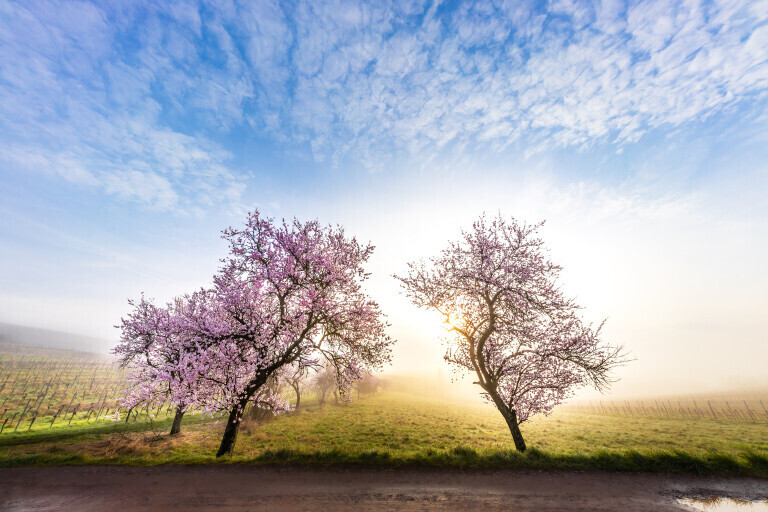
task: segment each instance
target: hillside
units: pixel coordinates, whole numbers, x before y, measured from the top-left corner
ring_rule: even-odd
[[[0,322],[0,348],[10,349],[14,347],[33,349],[48,349],[52,350],[106,355],[112,343],[106,340],[78,334]]]

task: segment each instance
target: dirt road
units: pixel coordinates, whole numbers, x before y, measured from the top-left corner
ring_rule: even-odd
[[[164,512],[208,510],[239,511],[300,511],[315,512],[384,510],[389,511],[453,511],[463,510],[488,511],[663,511],[686,510],[675,503],[675,497],[686,494],[716,494],[755,499],[768,498],[768,481],[749,479],[704,478],[668,475],[556,472],[341,469],[270,468],[241,466],[163,466],[147,468],[115,467],[76,467],[0,469],[0,511],[112,511],[125,512],[159,510]]]

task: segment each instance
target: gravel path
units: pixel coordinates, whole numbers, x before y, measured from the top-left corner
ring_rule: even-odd
[[[0,468],[0,511],[110,511],[125,512],[159,510],[166,512],[212,510],[235,511],[299,511],[316,512],[384,510],[389,511],[456,511],[460,510],[493,511],[678,511],[686,510],[675,502],[676,496],[713,494],[754,499],[768,499],[768,481],[753,479],[700,478],[687,476],[588,472],[478,471],[411,469],[390,470],[366,469],[274,468],[218,465],[212,466],[104,467]]]

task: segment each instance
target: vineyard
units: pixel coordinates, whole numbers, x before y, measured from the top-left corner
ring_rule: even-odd
[[[142,419],[164,419],[170,415],[173,407],[170,402],[133,409],[121,407],[120,398],[125,386],[125,372],[110,357],[91,354],[52,350],[30,350],[26,348],[2,346],[0,353],[0,434],[31,432],[73,426],[82,427],[116,421],[133,422]],[[371,393],[369,380],[363,379],[354,386],[357,396]],[[302,389],[306,388],[304,395],[313,390],[306,382],[301,382]],[[286,393],[291,394],[290,388],[286,385]]]
[[[567,411],[584,414],[593,414],[617,416],[641,416],[650,418],[669,419],[706,419],[717,421],[744,423],[768,423],[768,398],[754,394],[747,399],[737,396],[722,398],[665,398],[625,401],[599,401],[579,402],[562,407]]]
[[[12,347],[5,347],[0,356],[0,433],[4,434],[41,429],[47,429],[113,420],[118,406],[118,397],[123,381],[123,372],[107,357],[69,352],[16,350]],[[135,420],[139,411],[130,418]],[[150,411],[140,411],[146,415]]]

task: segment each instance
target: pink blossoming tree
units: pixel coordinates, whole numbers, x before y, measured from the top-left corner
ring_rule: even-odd
[[[437,258],[410,264],[406,277],[398,277],[412,302],[419,307],[436,310],[443,315],[449,327],[445,359],[459,370],[474,372],[485,397],[497,407],[507,422],[517,450],[524,451],[526,447],[519,425],[535,414],[548,414],[580,385],[591,384],[602,391],[611,381],[609,373],[611,369],[626,362],[622,347],[609,345],[600,341],[600,329],[584,324],[578,314],[579,307],[561,292],[556,282],[561,268],[550,261],[536,230],[543,224],[527,225],[497,217],[489,223],[483,215],[458,242],[451,242]]]
[[[244,369],[236,380],[221,388],[230,408],[229,417],[217,456],[231,453],[244,407],[276,371],[294,363],[305,365],[316,363],[323,359],[337,367],[339,385],[344,393],[349,389],[349,382],[360,376],[363,370],[379,368],[389,360],[392,341],[385,333],[386,325],[377,304],[365,295],[361,285],[368,277],[363,266],[373,252],[373,246],[360,244],[353,238],[346,237],[343,229],[320,225],[317,221],[277,223],[255,212],[249,214],[244,229],[226,229],[223,236],[230,244],[230,253],[215,279],[214,287],[216,311],[212,316],[223,319],[221,327],[217,321],[205,336],[207,347],[220,347],[224,353],[216,356],[233,362],[233,366]]]
[[[113,351],[122,366],[129,369],[125,394],[121,404],[130,410],[142,405],[158,407],[168,401],[175,406],[175,415],[170,434],[179,434],[183,416],[189,407],[197,402],[197,391],[198,381],[187,370],[188,363],[195,357],[183,332],[179,327],[178,318],[184,307],[187,300],[183,298],[176,299],[164,307],[157,306],[143,296],[138,302],[128,301],[133,309],[126,318],[121,319],[121,340]]]
[[[316,221],[302,223],[297,221],[277,223],[255,212],[250,214],[243,229],[226,229],[223,236],[230,244],[230,254],[215,277],[213,287],[187,295],[165,308],[158,308],[143,299],[123,323],[123,338],[115,352],[132,366],[133,386],[125,401],[148,401],[163,393],[183,410],[190,407],[212,414],[225,412],[228,419],[217,456],[232,453],[243,412],[248,404],[271,409],[285,409],[286,405],[270,383],[292,365],[317,366],[323,361],[335,369],[336,381],[343,396],[347,394],[353,381],[366,371],[378,369],[389,360],[392,341],[385,333],[387,325],[377,304],[363,293],[362,285],[368,276],[363,267],[373,251],[372,245],[361,245],[353,238],[346,237],[342,229],[322,226]]]
[[[121,341],[113,350],[122,366],[129,369],[122,405],[130,410],[143,405],[152,408],[168,402],[174,406],[176,411],[170,434],[179,434],[184,414],[191,408],[210,415],[230,410],[226,392],[232,384],[244,378],[243,373],[249,370],[248,366],[239,363],[230,356],[231,346],[226,337],[231,331],[228,319],[223,315],[215,293],[202,289],[196,292],[176,298],[163,307],[157,306],[143,296],[138,302],[128,301],[134,309],[121,322]],[[278,412],[286,409],[286,404],[279,395],[267,387],[255,394],[251,400],[255,406]]]

